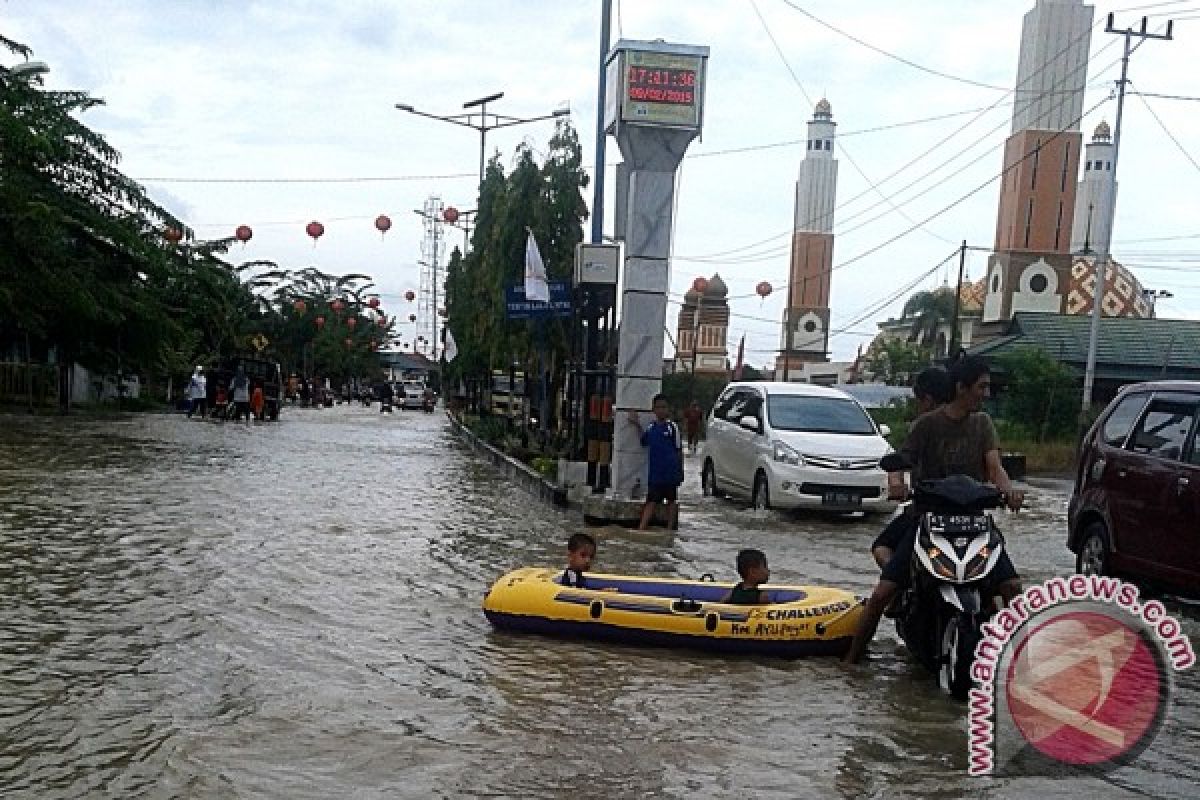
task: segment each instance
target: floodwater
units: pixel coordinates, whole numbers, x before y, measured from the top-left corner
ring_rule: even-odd
[[[510,487],[455,440],[443,416],[344,407],[286,412],[280,424],[218,424],[163,415],[67,419],[0,416],[0,795],[5,798],[748,797],[1195,797],[1200,777],[1200,679],[1195,670],[1178,676],[1174,704],[1160,737],[1135,763],[1103,778],[1025,777],[978,779],[966,775],[965,707],[948,700],[905,655],[885,621],[868,664],[847,670],[834,659],[779,661],[616,646],[495,633],[479,610],[490,581],[513,566],[561,563],[565,538],[580,523]],[[874,577],[866,551],[879,523],[756,513],[688,489],[681,531],[648,535],[602,528],[598,570],[733,578],[733,556],[740,546],[766,549],[776,582],[821,582],[867,591]],[[1072,562],[1063,545],[1064,486],[1035,486],[1027,513],[1002,519],[1016,563],[1028,581],[1070,572]],[[1200,612],[1171,601],[1193,641],[1200,643]]]

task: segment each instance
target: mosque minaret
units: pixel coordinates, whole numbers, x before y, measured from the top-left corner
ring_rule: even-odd
[[[830,281],[833,262],[833,230],[838,164],[833,155],[836,124],[833,120],[831,104],[824,97],[816,104],[812,118],[807,124],[806,154],[801,163],[797,182],[788,292],[779,357],[776,364],[776,377],[781,380],[801,380],[804,364],[829,361]]]

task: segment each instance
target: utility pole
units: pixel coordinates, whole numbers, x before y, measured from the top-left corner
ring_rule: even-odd
[[[1093,303],[1081,411],[1081,420],[1085,419],[1091,407],[1095,379],[1098,339],[1104,299],[1106,292],[1106,274],[1111,255],[1111,236],[1115,223],[1116,178],[1119,158],[1125,94],[1128,81],[1128,67],[1135,37],[1142,41],[1149,39],[1172,40],[1173,21],[1168,21],[1165,34],[1148,33],[1148,17],[1142,17],[1140,30],[1134,31],[1131,27],[1120,31],[1114,27],[1115,14],[1109,13],[1105,32],[1123,35],[1125,40],[1120,78],[1117,82],[1118,91],[1116,115],[1113,134],[1112,168],[1106,190],[1109,237],[1102,237],[1103,245],[1094,260],[1096,275],[1094,284]]]
[[[961,302],[961,295],[963,287],[967,241],[963,239],[959,251],[959,261],[954,308],[949,346],[947,352],[947,359],[954,359],[957,354],[961,338],[959,333]]]
[[[601,244],[603,239],[606,140],[605,123],[606,81],[606,62],[610,46],[611,14],[612,0],[602,0],[601,38],[598,77],[596,127],[595,168],[593,175],[593,194],[591,240],[592,244]]]

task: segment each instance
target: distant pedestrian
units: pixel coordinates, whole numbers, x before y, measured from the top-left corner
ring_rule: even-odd
[[[256,382],[251,396],[250,405],[251,410],[255,418],[261,421],[264,419],[265,399],[262,385]]]
[[[227,418],[228,406],[228,397],[226,389],[223,383],[219,383],[214,398],[214,407],[212,413],[212,417],[223,420]]]
[[[653,398],[653,409],[656,419],[652,424],[641,432],[641,445],[648,449],[647,493],[640,520],[639,530],[646,530],[657,506],[664,501],[667,507],[668,526],[674,529],[677,525],[677,488],[683,481],[682,441],[678,427],[669,419],[670,409],[664,395],[660,394]],[[641,428],[637,412],[631,409],[628,422]]]
[[[232,399],[234,406],[234,419],[239,420],[245,415],[248,423],[250,416],[250,381],[244,370],[244,366],[239,364],[230,384],[232,392]]]
[[[703,418],[703,412],[697,402],[693,400],[689,406],[684,412],[683,417],[684,417],[688,448],[690,452],[695,453],[697,449],[700,429]]]
[[[191,417],[193,413],[199,413],[202,419],[206,416],[208,408],[207,397],[207,383],[202,366],[197,365],[190,379],[188,387],[188,396],[191,401],[187,416]]]

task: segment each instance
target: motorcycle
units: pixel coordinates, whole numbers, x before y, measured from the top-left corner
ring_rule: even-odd
[[[971,673],[975,650],[982,636],[981,628],[991,615],[995,581],[991,577],[1004,549],[1004,541],[989,511],[1003,505],[1006,496],[996,488],[961,474],[942,479],[917,482],[913,490],[913,503],[918,522],[910,565],[911,580],[901,599],[896,619],[897,633],[920,663],[938,676],[940,687],[957,699],[965,700],[973,683]],[[908,467],[901,455],[892,453],[881,461],[881,467],[891,473]]]

